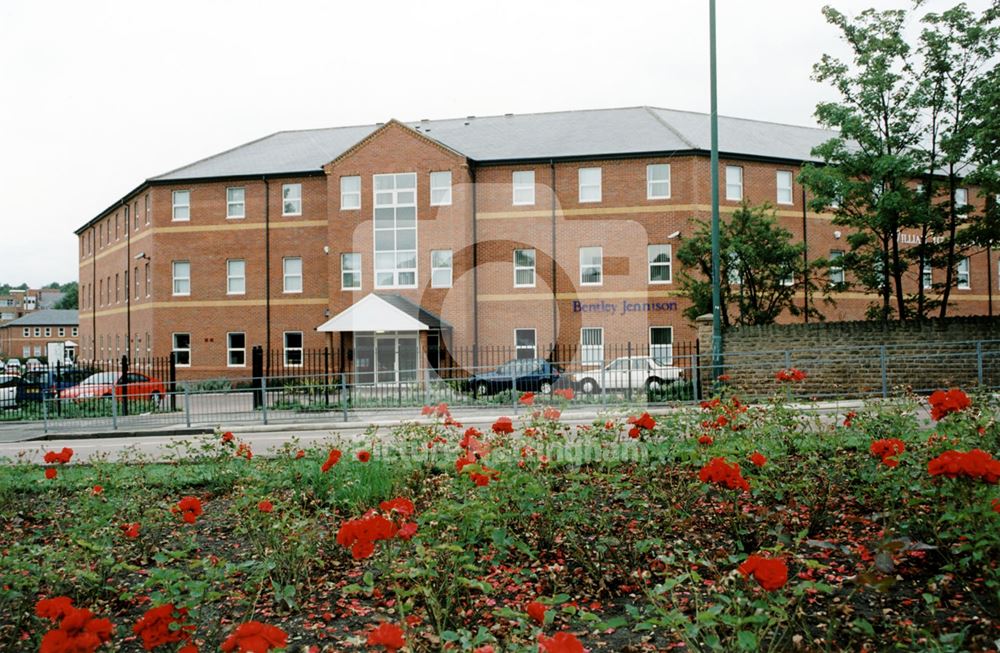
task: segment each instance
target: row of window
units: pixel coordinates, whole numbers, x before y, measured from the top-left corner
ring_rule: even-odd
[[[228,332],[226,339],[226,363],[228,367],[245,367],[247,363],[247,342],[245,332]],[[291,367],[303,365],[303,331],[285,331],[283,337],[284,364]],[[174,332],[172,336],[172,354],[175,358],[176,366],[189,367],[192,363],[192,342],[190,333],[182,332]]]
[[[302,183],[289,183],[281,185],[282,216],[302,216]],[[246,217],[245,187],[228,187],[226,191],[226,219],[241,219]],[[172,194],[172,205],[171,220],[176,221],[191,221],[191,190],[174,190]]]
[[[138,231],[142,221],[148,226],[151,222],[151,199],[150,194],[146,193],[143,198],[143,209],[140,210],[138,198],[130,205],[125,203],[122,213],[116,212],[113,219],[110,217],[99,223],[96,228],[88,231],[81,240],[81,254],[86,255],[97,249],[110,245],[112,241],[116,241],[127,234],[131,214],[134,231]],[[139,217],[144,214],[144,221]],[[112,224],[114,236],[112,239]]]
[[[127,269],[123,274],[110,275],[105,279],[98,280],[97,289],[97,302],[98,306],[110,305],[115,304],[127,299],[127,294],[129,290],[129,273]],[[135,300],[140,300],[143,285],[145,289],[145,296],[150,297],[152,293],[151,265],[147,262],[144,267],[145,277],[144,283],[140,276],[140,270],[138,266],[134,267],[132,274]],[[80,300],[82,308],[92,307],[91,295],[94,290],[93,284],[81,284],[81,295]]]
[[[844,256],[844,250],[831,250],[830,257],[829,280],[831,284],[838,285],[844,284],[846,280],[844,268],[836,263]],[[970,272],[970,261],[968,257],[964,257],[957,262],[955,280],[956,288],[962,290],[971,289]],[[933,285],[933,269],[925,264],[922,271],[922,285],[924,289],[931,289]]]
[[[43,332],[46,339],[53,336],[53,327],[22,327],[22,335],[24,338],[33,337],[37,338],[42,336]],[[57,327],[55,330],[58,337],[65,337],[67,330],[65,327]],[[78,327],[71,327],[70,329],[71,337],[78,337]]]

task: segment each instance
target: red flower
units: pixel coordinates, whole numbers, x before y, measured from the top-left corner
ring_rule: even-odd
[[[954,412],[959,412],[971,406],[971,400],[962,390],[955,388],[947,391],[938,390],[931,394],[928,400],[932,407],[932,411],[931,415],[934,420],[938,421],[947,415]]]
[[[279,628],[255,621],[249,621],[238,626],[221,645],[221,650],[227,653],[235,651],[237,653],[267,653],[271,650],[285,648],[287,641],[288,635]]]
[[[765,558],[756,554],[751,554],[738,568],[739,572],[748,578],[752,575],[758,584],[766,591],[774,591],[784,586],[787,582],[788,570],[784,561],[778,558]]]
[[[195,629],[194,625],[184,624],[187,614],[187,610],[183,608],[177,609],[173,604],[168,604],[149,609],[144,615],[133,627],[133,632],[142,638],[144,648],[148,651],[165,644],[183,642],[189,639]],[[174,628],[170,627],[175,624]]]
[[[44,474],[46,479],[51,480],[57,478],[57,470],[54,468],[46,468]]]
[[[890,467],[894,467],[898,466],[899,462],[896,457],[905,450],[905,443],[896,438],[887,438],[873,441],[870,446],[870,453],[874,456],[880,458],[882,463]]]
[[[61,596],[48,599],[42,599],[37,602],[35,608],[35,612],[36,616],[55,622],[61,620],[70,612],[73,607],[71,598],[64,596]]]
[[[415,512],[415,507],[412,501],[408,499],[400,497],[389,501],[384,501],[380,503],[380,509],[384,512],[390,513],[396,511],[405,518],[411,517]]]
[[[363,463],[366,463],[370,461],[371,455],[368,451],[362,450],[357,453],[357,460]]]
[[[405,642],[402,628],[394,624],[383,622],[379,626],[368,633],[367,640],[367,645],[370,647],[382,646],[387,651],[395,651],[404,646]]]
[[[540,633],[538,637],[539,647],[539,653],[586,653],[582,643],[575,636],[570,633],[564,632],[558,632],[552,637],[547,637]]]
[[[432,414],[433,413],[433,409],[432,407],[428,405],[424,405],[421,410],[421,416],[428,416]]]
[[[995,512],[1000,513],[1000,499],[993,499],[991,503],[992,510]]]
[[[732,379],[731,378],[729,374],[722,374],[717,377],[717,381],[724,383],[728,382]]]
[[[192,496],[186,496],[181,499],[176,506],[172,507],[172,512],[182,514],[183,519],[186,523],[193,524],[203,511],[202,504],[199,498]]]
[[[493,432],[499,434],[508,434],[513,433],[514,430],[512,420],[508,417],[500,417],[492,426]]]
[[[530,618],[540,625],[544,624],[545,614],[548,608],[543,604],[537,601],[533,601],[528,603],[525,610]]]
[[[400,539],[408,541],[409,540],[416,535],[418,528],[417,524],[411,522],[407,522],[402,524],[397,532],[396,536]]]
[[[264,499],[260,501],[257,506],[259,511],[264,513],[268,513],[272,512],[274,507],[272,501]]]
[[[235,453],[236,457],[245,457],[248,461],[252,459],[253,456],[251,448],[247,443],[241,442],[238,447]]]
[[[67,464],[75,453],[71,448],[65,447],[60,452],[48,451],[44,456],[44,462],[48,464]]]
[[[525,392],[520,396],[519,401],[520,404],[528,406],[533,405],[535,396],[533,392]]]
[[[558,420],[561,416],[561,410],[551,407],[546,407],[543,412],[543,417],[548,420],[554,421]]]
[[[727,463],[724,457],[715,457],[699,471],[699,479],[703,482],[710,482],[718,484],[731,489],[741,489],[745,491],[749,491],[749,485],[745,479],[741,475],[739,466],[736,462],[731,464]]]
[[[58,628],[49,631],[42,637],[39,653],[92,653],[103,644],[110,641],[113,627],[110,621],[106,619],[96,619],[91,611],[87,609],[81,609],[69,606],[60,606],[64,608]]]
[[[119,525],[119,529],[122,531],[124,536],[129,539],[135,539],[139,537],[140,523],[137,522],[133,523],[126,523]]]
[[[305,451],[301,449],[297,451],[295,455],[295,459],[300,459],[306,456]]]
[[[933,476],[943,475],[949,478],[963,476],[974,479],[980,479],[989,484],[997,484],[1000,479],[1000,461],[993,459],[989,453],[979,449],[974,449],[965,453],[953,450],[946,451],[928,463],[928,473]]]
[[[338,463],[342,455],[341,451],[337,449],[331,449],[325,462],[321,466],[321,470],[324,474],[331,468]]]
[[[96,496],[102,494],[104,489],[101,485],[94,485],[92,489],[92,494]]]
[[[750,462],[756,466],[760,467],[764,466],[767,461],[766,457],[760,453],[755,451],[749,458]]]
[[[199,653],[197,646],[193,644],[187,644],[179,649],[176,653]]]
[[[853,420],[857,417],[857,413],[855,411],[851,411],[847,413],[846,412],[843,424],[846,427],[851,427]]]
[[[634,425],[638,428],[648,430],[652,430],[656,424],[655,419],[647,412],[643,412],[639,417],[632,416],[628,418],[628,423]]]
[[[473,653],[495,653],[494,647],[491,645],[484,645],[473,650]]]
[[[786,382],[801,382],[808,376],[804,371],[793,368],[788,368],[790,369],[778,371],[775,376],[776,380],[783,383]]]
[[[233,442],[234,438],[234,434],[228,431],[222,434],[221,439],[222,443],[229,443]]]
[[[338,531],[336,539],[337,543],[351,549],[352,557],[358,560],[370,557],[375,552],[374,541],[389,540],[396,536],[398,529],[391,521],[380,515],[371,512],[361,518],[345,521]]]
[[[704,445],[709,445],[713,444],[714,440],[711,435],[703,434],[698,439],[698,443]]]
[[[553,390],[552,394],[563,398],[568,401],[572,401],[575,397],[575,391],[571,388],[562,388],[562,389]]]

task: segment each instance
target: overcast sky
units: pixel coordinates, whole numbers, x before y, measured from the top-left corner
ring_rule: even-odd
[[[276,131],[401,120],[646,105],[707,112],[709,107],[708,0],[503,1],[343,2],[332,1],[184,0],[149,2],[134,0],[1,0],[0,15],[0,282],[39,284],[78,279],[77,241],[73,231],[147,178]],[[823,52],[844,53],[836,32],[821,16],[821,0],[718,0],[719,109],[722,114],[812,126],[816,102],[833,97],[828,89],[809,80],[811,68]],[[898,8],[910,6],[903,0],[828,0],[829,4],[853,14],[867,7]],[[928,8],[939,11],[953,3],[930,0]],[[988,1],[971,0],[969,6],[981,10]]]

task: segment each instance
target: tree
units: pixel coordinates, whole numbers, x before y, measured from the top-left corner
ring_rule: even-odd
[[[813,193],[812,207],[818,211],[833,207],[836,223],[856,230],[849,239],[852,250],[844,259],[844,265],[866,289],[881,294],[881,318],[886,322],[892,314],[892,299],[895,295],[896,312],[902,320],[909,316],[902,283],[907,263],[898,246],[901,229],[915,224],[916,191],[907,184],[919,171],[914,152],[920,140],[917,117],[919,96],[910,65],[911,48],[901,36],[907,13],[900,10],[882,11],[866,10],[853,20],[829,6],[822,9],[827,21],[839,28],[853,55],[850,64],[826,54],[814,67],[814,80],[831,83],[840,95],[840,101],[820,103],[815,113],[820,124],[839,131],[837,136],[812,150],[826,165],[805,165],[799,179]]]
[[[804,269],[803,259],[805,245],[793,243],[792,234],[778,225],[773,208],[768,203],[753,208],[744,202],[729,220],[724,220],[720,226],[722,319],[725,326],[771,324],[785,311],[797,316],[808,310],[810,315],[819,315],[812,305],[804,306],[795,302],[797,292],[816,292],[815,271],[827,264],[821,260],[813,261]],[[685,316],[692,319],[712,311],[711,260],[711,225],[703,221],[695,221],[696,230],[693,236],[685,239],[675,255],[685,268],[679,275],[681,289],[693,304],[685,310]]]
[[[57,287],[64,293],[64,294],[57,303],[54,308],[59,309],[78,309],[78,286],[77,282],[70,282]]]

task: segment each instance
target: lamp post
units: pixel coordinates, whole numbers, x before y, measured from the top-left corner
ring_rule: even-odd
[[[709,0],[710,44],[710,99],[711,161],[711,201],[712,273],[712,357],[713,379],[718,377],[722,372],[721,298],[720,259],[719,175],[717,91],[716,64],[716,0]]]

